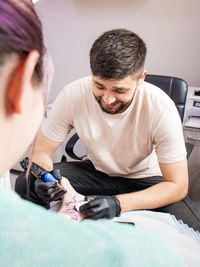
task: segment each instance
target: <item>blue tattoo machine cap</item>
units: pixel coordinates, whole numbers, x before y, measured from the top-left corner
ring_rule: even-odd
[[[46,182],[53,182],[57,183],[58,181],[51,173],[47,172],[47,173],[43,175],[43,180]]]
[[[50,173],[48,172],[44,174],[42,178],[45,182],[55,182],[57,187],[61,190],[55,195],[54,201],[55,200],[57,200],[58,199],[67,192],[67,190],[61,186],[56,178]]]

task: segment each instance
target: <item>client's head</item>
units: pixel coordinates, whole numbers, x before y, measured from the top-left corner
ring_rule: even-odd
[[[0,0],[0,123],[1,127],[0,140],[1,145],[0,156],[0,175],[12,166],[15,162],[24,152],[33,139],[36,132],[42,119],[44,108],[43,94],[42,90],[43,86],[43,61],[44,49],[42,27],[31,1],[25,0],[16,1],[14,0]]]

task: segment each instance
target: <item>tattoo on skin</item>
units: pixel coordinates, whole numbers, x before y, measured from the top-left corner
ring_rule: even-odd
[[[66,202],[64,205],[64,207],[63,214],[67,215],[71,218],[70,219],[77,221],[80,221],[82,218],[82,214],[75,209],[75,206],[78,201],[76,200],[76,196],[75,194],[70,202]]]

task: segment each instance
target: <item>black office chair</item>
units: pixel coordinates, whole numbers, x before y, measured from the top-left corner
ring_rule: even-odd
[[[145,81],[155,85],[156,86],[163,90],[174,102],[180,115],[181,120],[183,123],[183,120],[185,109],[187,94],[188,89],[188,85],[183,79],[175,77],[156,75],[148,74],[145,79]],[[68,156],[75,160],[82,160],[85,156],[86,155],[80,156],[82,157],[78,156],[74,153],[74,147],[79,138],[76,132],[68,141],[65,146],[65,150]],[[194,145],[187,142],[186,141],[187,158],[189,157],[193,149]],[[62,156],[62,161],[66,160],[66,156]]]

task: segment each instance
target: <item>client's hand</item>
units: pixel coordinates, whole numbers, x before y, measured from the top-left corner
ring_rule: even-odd
[[[73,220],[78,221],[84,219],[84,215],[76,210],[75,205],[79,202],[80,202],[84,201],[85,197],[75,191],[69,182],[66,178],[63,178],[61,181],[62,186],[66,189],[67,189],[67,193],[64,194],[62,198],[63,200],[61,208],[59,211],[59,214],[61,214]]]

